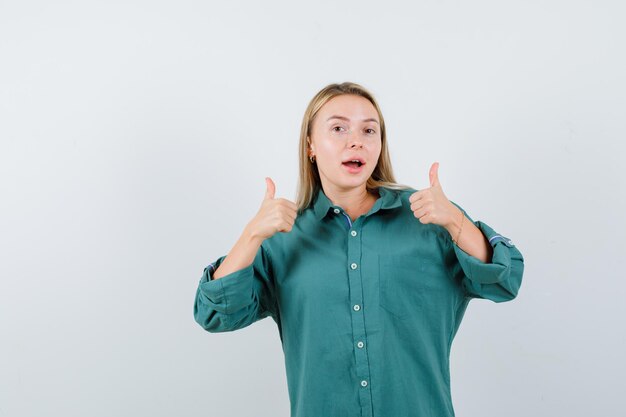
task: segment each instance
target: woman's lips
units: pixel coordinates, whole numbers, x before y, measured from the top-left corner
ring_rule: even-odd
[[[350,173],[358,173],[362,171],[363,169],[363,165],[359,166],[358,167],[358,163],[348,162],[346,163],[342,163],[342,166]]]

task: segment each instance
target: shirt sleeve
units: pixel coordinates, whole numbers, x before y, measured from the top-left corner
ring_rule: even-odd
[[[209,332],[222,332],[231,331],[243,328],[265,317],[272,316],[275,321],[277,312],[270,258],[266,249],[261,246],[257,252],[253,261],[249,266],[233,272],[218,279],[213,279],[213,274],[225,259],[226,255],[220,257],[205,267],[197,289],[194,308],[194,317],[196,322]]]
[[[452,202],[474,223],[487,239],[493,250],[492,258],[490,263],[486,263],[466,253],[449,238],[449,243],[453,248],[455,256],[451,266],[454,276],[460,283],[466,295],[471,298],[479,298],[488,299],[498,303],[514,299],[517,295],[521,285],[524,267],[524,260],[521,253],[510,239],[498,233],[485,223],[480,221],[473,221],[463,208]]]

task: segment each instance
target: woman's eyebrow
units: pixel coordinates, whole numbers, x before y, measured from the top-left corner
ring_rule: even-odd
[[[337,115],[332,115],[334,116],[330,116],[327,120],[328,121],[332,119],[339,119],[343,120],[350,121],[350,119],[346,117]],[[371,121],[376,123],[379,124],[379,123],[376,119],[372,118],[367,118],[369,119],[364,119],[362,120],[363,122],[367,122]]]

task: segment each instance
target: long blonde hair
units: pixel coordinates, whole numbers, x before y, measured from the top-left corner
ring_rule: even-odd
[[[310,162],[308,154],[308,138],[311,132],[311,126],[315,117],[324,104],[334,97],[345,94],[354,94],[365,98],[373,104],[379,116],[381,135],[381,151],[377,165],[366,183],[366,188],[369,193],[381,186],[399,190],[412,188],[406,185],[396,183],[389,155],[386,136],[386,130],[383,115],[377,102],[371,93],[361,85],[350,82],[329,84],[318,92],[310,101],[305,111],[301,127],[299,150],[299,180],[296,200],[298,215],[310,205],[317,194],[318,190],[322,187],[316,163]]]

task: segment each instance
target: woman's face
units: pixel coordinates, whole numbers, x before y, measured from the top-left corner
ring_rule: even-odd
[[[372,103],[364,97],[351,94],[344,94],[331,99],[319,110],[312,124],[309,155],[315,155],[318,168],[323,188],[328,191],[328,185],[338,190],[345,191],[364,185],[371,175],[377,164],[381,149],[381,136],[378,113]],[[363,164],[359,167],[345,162],[354,159],[360,159]]]

